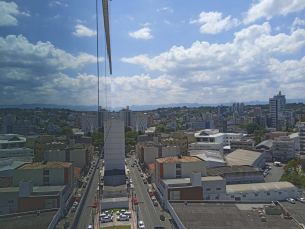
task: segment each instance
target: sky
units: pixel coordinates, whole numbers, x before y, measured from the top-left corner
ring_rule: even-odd
[[[109,1],[112,66],[112,75],[109,74],[109,67],[106,53],[102,6],[101,0],[98,1],[98,15],[96,15],[96,1],[78,0],[71,1],[67,0],[50,1],[24,0],[6,1],[0,0],[0,105],[11,105],[40,103],[45,104],[72,105],[97,105],[98,101],[97,91],[98,87],[97,58],[97,33],[99,48],[100,106],[124,107],[135,105],[160,105],[186,103],[217,104],[233,102],[266,101],[280,91],[289,99],[304,99],[305,77],[305,0],[232,0],[228,1],[178,0],[167,1],[161,0],[115,0]],[[100,24],[97,31],[96,20]]]

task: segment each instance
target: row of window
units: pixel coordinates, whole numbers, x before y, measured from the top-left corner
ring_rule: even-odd
[[[206,191],[211,191],[211,188],[206,188]],[[220,191],[222,189],[220,188],[216,188],[217,191]]]

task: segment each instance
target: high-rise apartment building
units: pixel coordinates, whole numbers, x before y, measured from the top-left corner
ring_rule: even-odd
[[[88,134],[88,132],[95,132],[97,130],[98,124],[97,116],[92,114],[86,114],[88,115],[83,115],[82,118],[82,129],[85,134]]]
[[[302,122],[299,128],[299,136],[300,148],[299,146],[300,152],[300,157],[303,159],[305,159],[305,122]]]
[[[270,127],[276,128],[278,124],[284,125],[285,117],[283,113],[285,112],[285,106],[286,102],[285,95],[281,95],[281,90],[278,95],[276,95],[272,98],[269,99],[269,109],[271,121],[271,125]]]
[[[147,114],[145,113],[138,113],[133,116],[133,130],[136,131],[141,131],[143,134],[147,128]]]
[[[131,126],[132,124],[132,122],[133,114],[131,110],[129,110],[129,106],[126,107],[128,108],[120,110],[119,113],[119,117],[124,120],[124,125],[127,126]]]

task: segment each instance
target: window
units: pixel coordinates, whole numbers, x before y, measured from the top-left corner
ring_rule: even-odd
[[[219,196],[215,196],[215,199],[218,200],[219,198]]]
[[[257,192],[256,194],[255,192],[255,196],[258,196]]]
[[[43,175],[49,175],[49,170],[43,170]]]
[[[176,175],[180,175],[181,177],[181,170],[176,170]]]
[[[211,191],[211,188],[206,188],[206,191]]]
[[[43,182],[49,182],[49,177],[44,177],[43,180]]]
[[[208,196],[207,195],[206,200],[210,200],[210,196]]]
[[[231,198],[234,198],[236,196],[232,195],[231,194]]]
[[[181,168],[181,164],[176,164],[176,168]]]
[[[180,200],[180,191],[170,191],[170,199],[173,200]]]
[[[283,192],[278,192],[278,195],[281,195],[282,193]]]
[[[8,203],[13,203],[14,201],[13,200],[9,200]]]
[[[271,193],[267,192],[267,196],[270,196],[270,194]]]
[[[221,190],[221,188],[216,188],[216,190]]]
[[[243,197],[246,197],[246,194],[243,194]]]

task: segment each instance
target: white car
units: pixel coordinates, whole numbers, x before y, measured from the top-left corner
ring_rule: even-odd
[[[139,223],[138,224],[140,229],[145,229],[145,226],[143,221],[139,221]]]
[[[130,179],[130,185],[132,183],[132,179]]]
[[[103,223],[104,222],[113,222],[113,217],[111,216],[107,216],[103,218],[101,218],[101,222]]]
[[[93,229],[93,226],[91,225],[89,225],[87,229]]]
[[[134,185],[132,183],[130,186],[130,189],[133,189],[134,187]]]
[[[152,201],[156,201],[156,197],[154,196],[152,196],[151,199]]]
[[[305,198],[298,198],[297,200],[303,203],[305,203]]]
[[[123,215],[121,215],[117,217],[117,221],[129,221],[129,217],[125,215],[121,214]]]
[[[295,200],[293,198],[289,198],[285,200],[287,200],[287,201],[293,204],[295,204]]]

